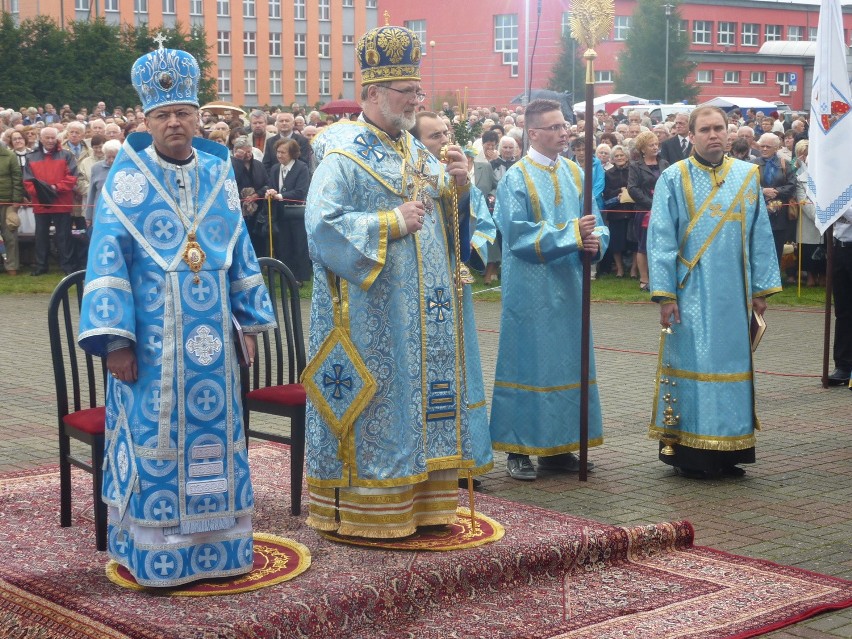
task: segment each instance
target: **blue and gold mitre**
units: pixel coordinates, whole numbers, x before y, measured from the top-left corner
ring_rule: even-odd
[[[420,66],[422,51],[420,39],[415,33],[407,28],[386,24],[369,31],[358,40],[357,53],[361,69],[362,85],[399,80],[420,80]]]
[[[186,104],[198,107],[198,85],[200,77],[200,69],[196,60],[191,54],[180,50],[163,48],[160,41],[160,48],[142,56],[134,63],[131,73],[132,82],[142,102],[143,111],[146,115],[155,108],[169,105]]]

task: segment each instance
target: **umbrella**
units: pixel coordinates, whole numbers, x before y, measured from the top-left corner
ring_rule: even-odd
[[[326,114],[338,115],[356,113],[360,113],[362,109],[359,103],[353,100],[338,99],[330,102],[319,109]]]
[[[573,111],[571,103],[573,96],[572,92],[561,92],[545,89],[531,89],[529,93],[529,100],[544,99],[548,99],[558,101],[562,106],[563,115],[571,122],[575,122]],[[525,93],[522,93],[511,100],[510,104],[523,104],[525,97]]]
[[[244,110],[230,102],[224,101],[212,101],[200,107],[201,111],[207,111],[216,115],[223,115],[228,112],[242,116],[247,115]]]
[[[33,184],[36,192],[37,201],[41,204],[50,204],[56,199],[57,193],[45,182],[40,179],[34,177],[29,179]]]

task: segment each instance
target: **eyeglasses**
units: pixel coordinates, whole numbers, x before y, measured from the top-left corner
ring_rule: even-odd
[[[569,130],[570,126],[568,123],[562,123],[560,124],[555,124],[550,126],[544,127],[531,127],[531,129],[536,130],[542,130],[554,132],[566,131]]]
[[[415,98],[417,102],[422,102],[426,99],[426,94],[416,89],[412,88],[404,90],[397,89],[393,87],[384,85],[380,87],[386,89],[402,94],[406,96],[407,99]]]

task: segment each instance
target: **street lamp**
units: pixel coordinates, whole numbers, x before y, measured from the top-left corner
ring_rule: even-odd
[[[668,80],[669,66],[669,48],[670,26],[670,18],[674,5],[669,4],[665,4],[664,7],[666,19],[665,53],[665,70],[664,103],[669,104],[668,93],[669,84]]]
[[[435,88],[435,61],[434,52],[436,43],[433,39],[429,42],[430,50],[430,54],[432,58],[431,71],[431,88],[433,111],[435,108],[436,103]]]

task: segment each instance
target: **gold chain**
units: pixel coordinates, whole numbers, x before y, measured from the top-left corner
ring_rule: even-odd
[[[160,158],[159,154],[154,150],[156,161],[163,171],[163,181],[167,191],[174,201],[176,211],[187,235],[187,241],[183,256],[183,260],[195,275],[193,280],[196,284],[200,282],[198,274],[202,267],[206,258],[206,254],[196,240],[196,232],[200,222],[198,211],[200,185],[198,161],[197,155],[193,151],[194,159],[194,193],[192,197],[192,219],[187,212],[182,211],[180,200],[180,191],[176,194],[172,192],[167,175],[167,168]]]

